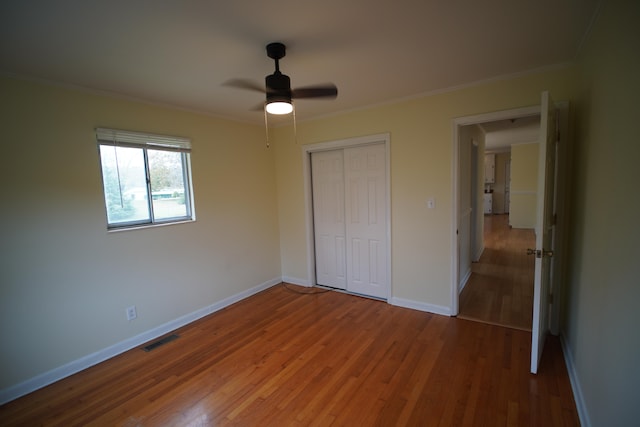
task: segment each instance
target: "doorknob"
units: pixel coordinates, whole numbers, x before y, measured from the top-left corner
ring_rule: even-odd
[[[548,257],[550,258],[554,256],[554,252],[551,250],[545,250],[527,249],[527,255],[535,255],[537,259],[538,258]]]

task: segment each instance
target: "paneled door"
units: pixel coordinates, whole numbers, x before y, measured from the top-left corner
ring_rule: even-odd
[[[346,236],[344,196],[344,161],[343,150],[335,150],[312,153],[311,158],[314,225],[316,264],[316,280],[318,284],[342,289],[346,289]]]
[[[536,233],[536,248],[528,250],[529,254],[536,255],[534,273],[534,289],[532,335],[531,360],[531,373],[537,373],[538,368],[549,326],[550,285],[552,278],[551,258],[554,254],[554,238],[555,224],[554,220],[555,208],[555,190],[557,127],[556,112],[554,104],[548,92],[543,92],[541,98],[541,119],[538,167],[538,187]]]
[[[387,245],[387,227],[385,146],[381,143],[322,152],[314,152],[311,157],[316,259],[316,283],[340,288],[359,294],[380,298],[388,298]]]

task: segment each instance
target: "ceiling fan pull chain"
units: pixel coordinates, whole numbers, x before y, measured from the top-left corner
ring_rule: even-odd
[[[294,141],[295,145],[298,145],[297,138],[297,131],[296,116],[296,112],[295,105],[292,100],[292,102],[291,103],[293,108],[292,113],[293,111],[293,119],[294,137]]]

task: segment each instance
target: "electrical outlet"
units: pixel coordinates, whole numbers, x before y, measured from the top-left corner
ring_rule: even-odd
[[[135,305],[127,308],[126,311],[127,320],[129,321],[133,320],[137,318],[137,314]]]

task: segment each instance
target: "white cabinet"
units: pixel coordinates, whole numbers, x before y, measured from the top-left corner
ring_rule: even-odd
[[[485,178],[484,183],[495,183],[495,154],[486,154],[485,157],[484,167],[485,173]]]
[[[492,214],[492,204],[493,194],[491,193],[484,193],[484,197],[483,206],[484,214]]]

